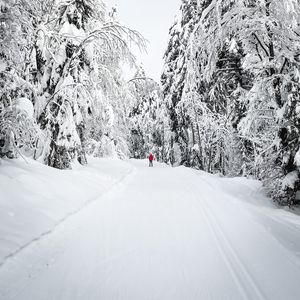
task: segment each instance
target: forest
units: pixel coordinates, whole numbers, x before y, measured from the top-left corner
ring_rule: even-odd
[[[143,52],[147,46],[145,38],[133,28],[125,27],[115,9],[108,9],[104,2],[93,0],[0,0],[0,158],[30,157],[51,167],[59,169],[71,169],[73,163],[88,164],[88,157],[146,158],[151,151],[158,161],[175,166],[181,165],[226,177],[246,177],[261,180],[267,193],[279,204],[292,206],[300,203],[300,0],[182,0],[178,15],[169,31],[169,38],[164,57],[164,64],[161,82],[156,82],[148,76],[135,57],[131,48],[137,47]],[[135,76],[127,80],[123,65],[131,66]]]

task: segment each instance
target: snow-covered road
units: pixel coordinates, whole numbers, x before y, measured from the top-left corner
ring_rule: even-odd
[[[172,168],[157,164],[154,168],[148,168],[146,161],[133,161],[131,173],[123,181],[116,185],[107,193],[61,224],[50,234],[38,240],[4,263],[0,268],[0,299],[7,300],[15,299],[26,300],[118,300],[156,300],[222,299],[235,300],[245,299],[296,300],[300,299],[300,217],[285,211],[274,208],[271,204],[258,203],[264,201],[256,191],[256,183],[240,179],[223,179],[185,168]]]

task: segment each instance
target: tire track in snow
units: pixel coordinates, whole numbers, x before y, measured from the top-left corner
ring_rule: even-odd
[[[129,164],[132,168],[127,172],[119,179],[110,186],[105,190],[98,196],[85,202],[85,203],[78,208],[68,213],[66,216],[56,223],[55,223],[53,227],[46,231],[42,233],[38,236],[21,246],[18,249],[11,253],[5,256],[0,263],[0,270],[5,266],[7,262],[14,258],[32,245],[37,243],[42,240],[46,237],[54,233],[58,227],[59,227],[72,217],[78,214],[87,207],[94,202],[97,201],[106,195],[110,192],[114,190],[124,181],[131,176],[136,172],[136,167],[132,166],[134,165]]]
[[[195,203],[206,221],[206,222],[212,233],[214,239],[216,243],[218,249],[228,268],[242,295],[244,299],[253,299],[253,291],[256,293],[255,300],[265,300],[267,299],[240,258],[236,252],[233,246],[220,226],[210,207],[206,198],[202,195],[203,205],[199,205],[198,201],[195,198]],[[195,190],[198,186],[191,184]],[[243,281],[243,278],[246,279],[247,283]]]

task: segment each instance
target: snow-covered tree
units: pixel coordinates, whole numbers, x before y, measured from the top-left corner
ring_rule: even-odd
[[[19,98],[29,99],[34,104],[34,115],[43,132],[34,144],[36,158],[40,157],[48,165],[59,168],[69,168],[76,157],[81,163],[86,163],[86,152],[97,132],[102,132],[101,138],[95,142],[106,152],[111,147],[121,158],[128,154],[127,140],[129,135],[128,120],[130,105],[126,105],[126,100],[131,101],[131,96],[126,83],[122,77],[122,64],[126,63],[132,66],[136,61],[130,50],[130,44],[134,43],[140,47],[144,48],[144,41],[139,33],[120,24],[117,19],[117,14],[115,8],[111,13],[107,13],[105,5],[100,1],[90,0],[49,0],[45,1],[10,0],[1,2],[1,41],[0,50],[1,94],[0,116],[2,128],[1,133],[1,150],[11,156],[15,138],[10,129],[17,126],[18,121],[16,105]],[[35,129],[28,132],[37,132],[35,123]],[[25,126],[22,120],[20,127]]]
[[[278,1],[262,0],[258,1],[244,0],[181,2],[182,21],[177,21],[170,31],[170,41],[165,57],[165,68],[162,78],[164,99],[169,110],[171,122],[173,161],[199,168],[212,172],[221,172],[226,175],[250,175],[263,180],[273,198],[283,203],[292,203],[299,198],[298,192],[299,186],[299,149],[298,145],[299,135],[298,107],[297,102],[299,98],[299,36],[300,4],[298,0]]]
[[[27,66],[30,56],[32,47],[32,37],[34,34],[34,23],[35,15],[41,10],[36,1],[25,1],[9,0],[7,1],[0,1],[0,93],[0,155],[12,158],[16,156],[21,147],[27,146],[33,149],[34,145],[34,141],[37,137],[37,127],[34,121],[33,115],[25,113],[20,107],[20,102],[26,102],[29,107],[32,100],[33,89],[31,83],[28,79]]]
[[[158,160],[164,160],[165,150],[164,129],[165,123],[164,114],[166,111],[162,102],[161,89],[158,83],[156,83],[153,79],[146,77],[145,71],[140,67],[132,80],[129,81],[129,88],[133,96],[134,102],[129,116],[131,125],[130,148],[131,156],[137,158],[146,158],[151,151]]]
[[[237,95],[237,102],[245,106],[244,114],[238,125],[240,134],[253,151],[252,166],[253,172],[257,177],[263,179],[269,188],[273,197],[285,203],[290,203],[295,200],[299,180],[297,164],[295,158],[299,146],[293,141],[298,139],[297,132],[297,114],[295,102],[297,98],[299,83],[298,79],[299,67],[299,1],[243,1],[231,1],[227,9],[223,11],[224,1],[213,1],[204,11],[199,24],[195,31],[195,40],[198,44],[197,61],[201,67],[199,76],[203,76],[207,82],[212,81],[218,68],[220,52],[228,42],[234,42],[241,47],[243,54],[241,68],[252,75],[253,81],[249,87]],[[241,113],[236,117],[241,118]]]
[[[189,136],[188,132],[189,122],[189,118],[186,113],[185,108],[180,104],[183,94],[186,79],[187,69],[187,62],[189,58],[187,49],[190,37],[199,16],[197,4],[197,1],[193,0],[183,0],[180,9],[181,15],[170,29],[169,34],[169,43],[164,57],[165,61],[164,71],[161,78],[163,97],[170,114],[172,135],[170,148],[171,152],[169,155],[171,164],[180,163],[190,165],[190,160],[188,147],[189,143]]]
[[[39,122],[47,134],[46,146],[43,154],[47,164],[59,168],[69,168],[72,160],[76,157],[82,163],[86,163],[85,151],[86,137],[86,122],[90,115],[98,114],[99,97],[105,96],[100,100],[108,100],[114,95],[113,90],[118,83],[115,77],[115,69],[122,59],[132,63],[134,58],[129,49],[128,42],[140,43],[142,39],[138,33],[108,19],[105,14],[103,4],[90,0],[75,0],[58,1],[54,15],[59,17],[49,24],[46,29],[42,31],[38,43],[39,49],[36,53],[41,53],[44,66],[40,79],[41,88],[40,95],[36,108],[39,118]],[[46,51],[42,50],[46,44]],[[101,107],[105,107],[102,102]]]
[[[103,52],[103,43],[101,48],[96,48],[95,63],[96,67],[93,72],[93,76],[96,86],[94,90],[96,102],[94,103],[91,117],[88,120],[88,152],[95,156],[112,156],[124,158],[129,156],[130,124],[129,115],[134,102],[134,98],[123,75],[123,66],[124,62],[135,68],[137,67],[134,58],[130,52],[128,47],[128,43],[133,42],[142,48],[144,43],[140,35],[136,32],[120,25],[116,7],[113,7],[108,17],[108,25],[117,32],[110,32],[112,35],[112,41],[117,37],[121,43],[117,45],[106,44],[107,50]]]
[[[48,165],[59,168],[69,168],[71,160],[76,156],[81,163],[85,163],[86,161],[83,145],[84,139],[84,116],[88,111],[91,99],[85,89],[88,84],[90,68],[86,52],[82,44],[87,37],[88,22],[94,12],[91,1],[59,1],[56,8],[57,19],[51,27],[52,31],[50,37],[50,41],[45,41],[43,36],[39,37],[38,46],[40,46],[36,54],[43,53],[44,43],[48,43],[49,49],[42,60],[44,60],[44,69],[41,78],[42,93],[39,105],[42,105],[42,110],[38,120],[47,133],[47,139],[46,143],[48,148],[45,148],[45,160]],[[36,109],[41,111],[41,106]]]

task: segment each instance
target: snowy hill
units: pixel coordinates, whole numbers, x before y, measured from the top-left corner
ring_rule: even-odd
[[[72,300],[79,299],[126,300],[161,299],[165,300],[204,299],[290,299],[299,299],[300,289],[300,217],[282,209],[278,209],[260,193],[260,183],[241,178],[231,179],[222,178],[182,167],[174,168],[159,164],[150,169],[145,161],[123,161],[104,159],[93,159],[87,167],[78,166],[72,171],[58,171],[31,161],[27,164],[21,160],[2,162],[0,186],[2,193],[0,204],[0,251],[1,255],[0,276],[0,299],[45,300]]]

